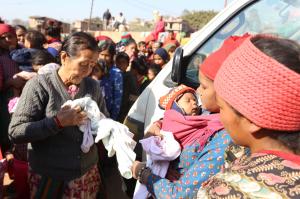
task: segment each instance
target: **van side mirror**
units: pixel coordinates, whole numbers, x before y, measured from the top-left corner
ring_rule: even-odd
[[[180,47],[178,47],[175,52],[174,54],[172,66],[171,78],[173,82],[177,82],[175,83],[180,84],[182,82],[183,76],[183,49]]]

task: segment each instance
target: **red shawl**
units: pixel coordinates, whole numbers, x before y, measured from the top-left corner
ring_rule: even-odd
[[[162,130],[172,132],[175,138],[180,144],[183,148],[194,143],[195,141],[200,143],[200,150],[202,150],[210,136],[216,132],[224,128],[220,121],[219,114],[204,115],[190,116],[185,116],[178,112],[174,110],[167,110],[165,112],[162,124]]]

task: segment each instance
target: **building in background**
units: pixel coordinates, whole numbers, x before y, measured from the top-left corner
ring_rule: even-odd
[[[72,26],[68,23],[62,22],[58,20],[52,18],[37,16],[32,16],[30,17],[29,18],[29,27],[30,29],[34,29],[43,32],[45,30],[48,21],[52,21],[61,22],[62,32],[60,32],[66,34],[70,33],[71,27]]]

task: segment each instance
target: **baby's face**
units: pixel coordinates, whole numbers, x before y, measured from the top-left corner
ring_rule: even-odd
[[[184,110],[187,115],[197,115],[199,111],[199,107],[198,106],[196,97],[191,93],[185,93],[177,102],[178,106]]]

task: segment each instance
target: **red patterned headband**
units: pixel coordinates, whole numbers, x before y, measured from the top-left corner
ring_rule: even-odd
[[[242,45],[233,52],[225,61],[217,74],[214,84],[217,94],[248,119],[257,125],[263,128],[282,131],[296,131],[300,130],[300,75],[265,54],[255,47],[251,41],[252,37],[245,40]]]

